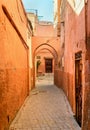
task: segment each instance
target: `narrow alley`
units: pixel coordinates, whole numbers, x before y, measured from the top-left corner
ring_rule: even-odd
[[[0,130],[90,130],[90,0],[0,0]]]
[[[50,74],[46,76],[42,76],[38,78],[37,83],[37,87],[31,91],[30,95],[27,98],[25,102],[12,123],[9,129],[10,130],[80,130],[80,128],[78,124],[76,122],[71,111],[71,109],[66,97],[63,91],[55,86],[54,84],[53,86],[53,76]]]

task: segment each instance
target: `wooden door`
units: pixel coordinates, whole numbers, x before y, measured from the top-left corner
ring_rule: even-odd
[[[82,60],[80,59],[76,59],[75,64],[75,87],[76,91],[75,89],[76,97],[76,119],[79,125],[81,126],[82,118]]]
[[[45,72],[48,73],[52,73],[52,59],[45,59]]]

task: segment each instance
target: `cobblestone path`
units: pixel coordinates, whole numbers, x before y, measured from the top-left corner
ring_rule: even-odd
[[[53,84],[52,77],[50,76],[38,78],[37,83],[37,87],[31,91],[29,96],[27,98],[22,107],[18,113],[16,117],[12,123],[9,129],[10,130],[80,130],[80,128],[76,122],[71,111],[71,109],[68,102],[66,97],[61,89],[58,88],[54,85]]]

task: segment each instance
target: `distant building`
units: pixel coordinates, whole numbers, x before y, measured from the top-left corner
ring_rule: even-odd
[[[60,37],[60,4],[61,0],[54,0],[54,21],[55,35],[58,35],[56,36]]]
[[[32,23],[33,31],[33,35],[35,35],[36,29],[36,27],[38,23],[38,18],[36,14],[35,13],[27,12],[27,16],[28,20]]]

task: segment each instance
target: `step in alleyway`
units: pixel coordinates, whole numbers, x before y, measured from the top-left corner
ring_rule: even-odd
[[[45,76],[39,77],[37,80],[37,87],[31,91],[29,96],[27,98],[22,107],[18,113],[16,117],[13,121],[9,129],[10,130],[80,130],[80,128],[75,120],[73,116],[73,114],[70,107],[66,97],[62,90],[58,88],[54,85],[53,84],[53,76],[47,75]]]

